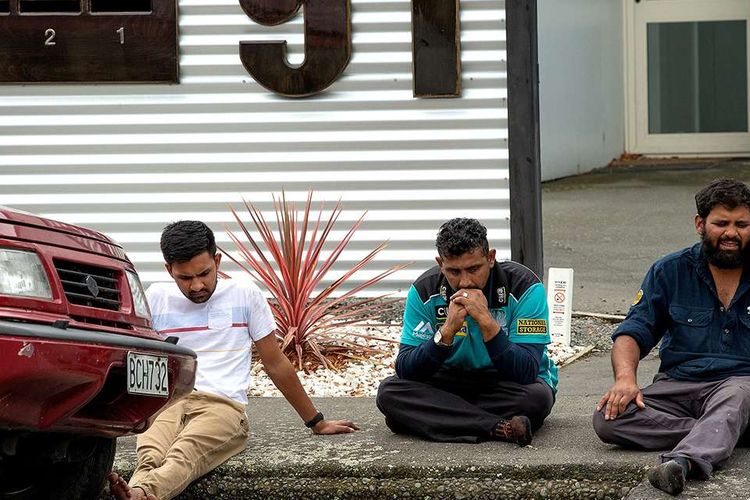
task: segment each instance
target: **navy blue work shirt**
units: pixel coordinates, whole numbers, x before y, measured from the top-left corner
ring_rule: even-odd
[[[655,263],[649,270],[626,318],[612,335],[613,339],[621,335],[631,336],[638,342],[642,359],[661,339],[660,355],[661,363],[659,371],[675,379],[691,381],[710,381],[723,379],[732,376],[750,376],[750,273],[748,267],[744,269],[739,285],[729,306],[725,308],[719,298],[700,242],[690,247],[666,256]]]

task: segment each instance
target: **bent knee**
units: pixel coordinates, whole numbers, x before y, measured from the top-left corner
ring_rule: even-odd
[[[524,414],[530,418],[534,417],[541,422],[551,411],[554,401],[554,396],[552,391],[545,383],[541,382],[535,384],[533,389],[523,398],[522,405],[524,409]]]
[[[592,420],[592,424],[595,432],[601,441],[608,444],[619,444],[620,439],[617,439],[615,429],[615,420],[605,420],[603,410],[599,411],[594,410]]]
[[[730,377],[722,386],[722,392],[724,392],[726,398],[730,399],[738,405],[745,406],[750,406],[750,377]]]
[[[376,396],[376,405],[380,410],[381,412],[385,413],[393,399],[392,396],[394,387],[397,385],[399,379],[395,376],[391,376],[382,380],[378,388]]]

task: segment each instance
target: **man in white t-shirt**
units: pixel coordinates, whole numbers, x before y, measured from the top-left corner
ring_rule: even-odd
[[[193,349],[199,357],[194,391],[160,414],[149,429],[137,438],[137,466],[128,484],[114,472],[109,477],[111,492],[120,500],[166,500],[180,494],[190,483],[245,449],[248,431],[245,409],[250,378],[251,348],[254,343],[268,375],[310,429],[316,434],[350,433],[359,428],[350,420],[326,420],[309,399],[288,359],[283,355],[273,332],[276,328],[270,308],[257,286],[249,280],[217,280],[221,256],[217,252],[213,233],[204,223],[196,221],[180,221],[167,226],[162,233],[161,246],[167,270],[175,283],[155,283],[147,291],[154,329],[166,336],[178,337],[180,345]]]

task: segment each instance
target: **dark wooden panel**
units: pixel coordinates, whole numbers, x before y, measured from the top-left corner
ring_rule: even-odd
[[[240,41],[240,58],[245,68],[256,81],[264,87],[278,94],[289,97],[303,97],[320,93],[334,83],[347,67],[352,52],[351,33],[351,13],[350,0],[304,0],[305,30],[305,60],[301,66],[294,68],[288,65],[286,55],[286,41],[258,42]],[[245,0],[246,4],[256,3],[256,7],[275,3],[270,0]],[[280,15],[280,10],[276,10],[273,15]],[[275,16],[271,15],[264,18],[268,20]],[[249,6],[244,5],[246,12]],[[290,1],[288,7],[294,2]]]
[[[95,0],[97,8],[103,10],[124,8],[153,10],[144,12],[112,13],[92,13],[88,11],[92,2],[81,2],[85,12],[77,14],[49,13],[26,15],[17,11],[11,3],[11,15],[0,16],[0,83],[96,82],[178,82],[177,24],[175,0],[139,0],[127,3],[122,0]],[[56,8],[54,3],[46,2],[45,8]],[[19,5],[23,9],[23,0]]]
[[[270,26],[281,24],[290,20],[296,15],[304,0],[240,0],[240,5],[247,15],[256,22],[263,25]]]
[[[91,13],[106,12],[130,12],[149,13],[151,10],[151,0],[91,0]]]
[[[460,96],[461,88],[459,13],[459,0],[412,0],[412,40],[414,93],[415,97],[451,97]]]
[[[81,13],[81,0],[20,0],[20,13]]]

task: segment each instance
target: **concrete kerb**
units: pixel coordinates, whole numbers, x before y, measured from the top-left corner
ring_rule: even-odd
[[[561,370],[559,393],[554,410],[530,447],[520,448],[508,443],[487,442],[474,445],[433,443],[393,434],[388,430],[372,398],[319,398],[314,401],[328,416],[353,418],[363,429],[351,435],[331,436],[313,436],[301,427],[298,417],[282,398],[253,398],[248,410],[251,432],[247,450],[189,487],[180,499],[309,498],[558,498],[622,498],[641,481],[647,468],[656,462],[656,453],[622,451],[602,444],[593,432],[591,418],[595,403],[611,382],[608,353],[596,353]],[[119,440],[115,470],[128,477],[135,461],[134,437]],[[656,367],[656,359],[644,360],[642,372],[647,380]]]

